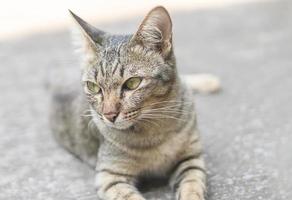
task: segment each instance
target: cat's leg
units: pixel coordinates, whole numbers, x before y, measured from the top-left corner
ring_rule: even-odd
[[[101,200],[145,200],[145,199],[139,192],[135,186],[135,176],[131,174],[122,173],[118,171],[116,167],[116,172],[114,169],[105,169],[99,170],[97,171],[96,180],[96,184],[98,196]]]
[[[185,156],[180,159],[174,168],[174,170],[170,180],[170,184],[176,194],[176,200],[204,200],[204,195],[206,188],[206,173],[205,168],[204,161],[202,157],[199,143],[199,139],[192,139],[190,143],[191,147],[187,148]],[[196,147],[196,142],[198,144]]]
[[[99,144],[98,135],[97,137],[98,131],[94,124],[90,122],[90,118],[83,115],[88,114],[84,112],[88,107],[85,102],[82,98],[79,93],[73,92],[60,91],[54,94],[52,101],[50,121],[53,135],[58,143],[75,156],[93,168],[95,168],[97,159],[97,155]]]
[[[221,86],[220,87],[220,82],[219,78],[211,74],[191,74],[189,75],[181,75],[181,80],[189,87],[193,90],[200,93],[213,93],[219,91]]]
[[[201,158],[197,158],[193,156],[190,156],[180,161],[180,165],[179,165],[174,173],[171,181],[171,185],[175,192],[176,192],[176,196],[177,200],[204,200],[205,184],[206,175],[203,161]]]

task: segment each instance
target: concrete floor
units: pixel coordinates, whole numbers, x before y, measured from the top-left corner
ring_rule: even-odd
[[[292,144],[292,103],[292,2],[279,0],[266,3],[255,3],[219,9],[212,9],[181,13],[173,13],[175,49],[178,60],[178,66],[181,72],[207,72],[218,75],[222,80],[223,89],[220,93],[208,96],[196,95],[199,124],[204,144],[209,176],[208,200],[292,200]],[[78,78],[77,57],[72,51],[69,33],[66,31],[57,33],[39,34],[16,41],[0,42],[0,95],[0,199],[26,200],[30,199],[51,200],[83,200],[96,199],[93,186],[94,172],[88,168],[58,146],[52,138],[48,123],[48,116],[50,92],[46,88],[47,81],[77,82]],[[138,18],[130,21],[99,26],[113,32],[133,32],[138,24]],[[155,187],[145,193],[146,199],[173,199],[167,187]]]

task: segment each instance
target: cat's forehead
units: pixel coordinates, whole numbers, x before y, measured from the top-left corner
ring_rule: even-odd
[[[133,48],[129,46],[129,40],[124,38],[125,39],[119,39],[115,38],[109,40],[104,46],[103,48],[97,56],[96,61],[97,59],[97,63],[95,66],[98,71],[102,70],[106,73],[114,75],[114,74],[122,76],[125,74],[138,73],[139,70],[145,70],[150,67],[158,64],[164,61],[158,56],[156,56],[148,52],[141,48]],[[119,72],[117,74],[114,72]]]
[[[90,73],[86,73],[86,76],[90,76],[90,80],[95,80],[101,84],[107,86],[117,86],[122,83],[127,79],[134,76],[149,77],[154,77],[162,71],[164,63],[163,59],[159,55],[152,52],[148,52],[144,49],[140,47],[129,47],[130,36],[115,36],[107,39],[103,45],[103,47],[99,53],[95,58],[94,65],[88,68]]]
[[[107,56],[116,56],[122,51],[124,51],[129,43],[131,35],[110,35],[104,39],[103,44],[101,50],[101,54],[107,58],[111,58]]]

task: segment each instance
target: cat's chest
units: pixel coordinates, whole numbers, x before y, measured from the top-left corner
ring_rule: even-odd
[[[181,156],[182,151],[183,153],[185,142],[186,144],[186,138],[184,138],[179,135],[175,136],[174,136],[165,143],[154,149],[145,154],[142,158],[145,165],[145,170],[155,173],[162,173],[166,171],[166,169],[167,169],[171,168],[173,164],[177,162],[177,161]]]

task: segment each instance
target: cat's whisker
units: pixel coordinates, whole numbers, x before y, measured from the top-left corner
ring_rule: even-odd
[[[182,101],[159,101],[161,102],[156,102],[146,105],[145,105],[140,108],[147,107],[161,104],[175,104],[182,103]]]
[[[186,110],[180,109],[167,108],[161,107],[163,108],[145,109],[141,112],[144,114],[152,114],[150,113],[157,114],[161,113],[164,114],[175,114],[173,115],[177,114],[186,115],[191,114],[191,112]]]
[[[80,115],[83,117],[94,117],[94,115]]]
[[[148,111],[150,112],[145,112],[145,114],[161,114],[159,113],[164,114],[166,114],[173,115],[171,114],[176,115],[185,115],[183,116],[188,115],[192,114],[190,113],[192,112],[186,112],[172,111]]]
[[[152,121],[146,118],[140,117],[142,118],[136,120],[139,120],[143,122],[144,121],[152,124],[158,127],[158,128],[162,127],[160,125],[152,120]]]
[[[152,114],[146,113],[148,114],[144,114],[141,116],[146,116],[150,117],[154,119],[156,118],[161,119],[167,119],[167,118],[176,120],[181,121],[186,121],[186,120],[172,116],[159,114]]]
[[[92,109],[87,109],[85,110],[83,111],[85,112],[92,112]]]
[[[142,111],[167,111],[182,112],[191,112],[186,110],[181,109],[167,108],[151,108],[149,109],[145,109]]]
[[[92,118],[96,117],[101,119],[102,117],[102,116],[96,113],[92,113],[94,114],[84,114],[80,116],[85,117],[92,117]]]
[[[177,104],[181,103],[186,104],[191,104],[189,105],[193,104],[193,102],[181,101],[159,101],[161,102],[157,102],[150,104],[142,106],[141,108],[155,106],[153,105],[162,104],[168,104],[166,103],[175,104],[173,103]]]
[[[155,108],[148,106],[150,107],[144,107],[143,110],[148,110],[146,109],[151,110],[168,110],[181,111],[182,104],[178,104],[176,105],[170,105],[159,107],[155,107]]]

